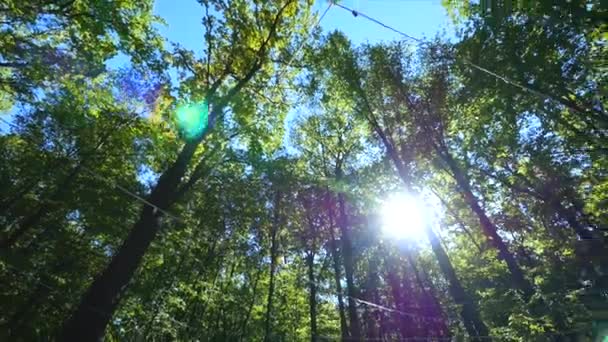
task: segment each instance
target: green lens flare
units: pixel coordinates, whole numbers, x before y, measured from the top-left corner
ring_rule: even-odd
[[[180,131],[186,139],[194,139],[203,134],[208,124],[208,106],[206,101],[201,101],[201,102],[186,104],[177,108],[176,115],[177,124]]]

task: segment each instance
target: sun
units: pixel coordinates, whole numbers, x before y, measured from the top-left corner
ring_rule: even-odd
[[[382,229],[385,234],[393,238],[415,241],[422,241],[426,239],[426,230],[429,224],[425,207],[421,199],[407,194],[399,193],[391,196],[385,201],[382,204],[380,213],[381,215]]]

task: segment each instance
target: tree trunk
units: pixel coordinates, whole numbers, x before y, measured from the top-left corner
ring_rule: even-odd
[[[478,218],[484,234],[492,246],[497,249],[499,253],[499,257],[505,261],[512,277],[512,281],[514,286],[521,291],[525,298],[529,299],[534,292],[532,285],[525,277],[523,272],[512,254],[501,237],[497,234],[497,227],[491,221],[484,210],[479,204],[477,199],[471,189],[467,176],[462,171],[448,151],[438,151],[440,155],[448,167],[457,183],[464,198],[468,205]]]
[[[427,229],[427,234],[436,258],[443,273],[449,283],[449,291],[455,302],[462,306],[461,312],[461,316],[466,329],[473,341],[481,341],[481,339],[474,339],[473,336],[487,336],[489,331],[481,319],[478,309],[474,303],[466,293],[455,273],[454,269],[446,253],[432,229]],[[368,119],[371,125],[381,138],[389,156],[397,170],[399,175],[405,186],[407,191],[411,191],[411,187],[409,175],[397,152],[384,133],[374,116],[370,105],[366,104],[370,115]]]
[[[136,271],[145,253],[159,231],[162,213],[149,205],[145,205],[138,220],[125,241],[106,268],[93,282],[70,318],[65,322],[60,334],[59,340],[68,341],[93,341],[102,339],[107,324],[111,318],[120,300],[121,295]],[[185,145],[173,165],[163,174],[147,200],[163,210],[168,209],[176,199],[173,195],[186,171],[188,165],[200,141],[196,140]]]
[[[263,273],[261,272],[257,272],[255,278],[252,290],[251,302],[249,306],[248,307],[245,317],[239,329],[239,341],[242,341],[246,333],[247,326],[251,316],[252,311],[256,301],[257,295],[258,282],[260,277],[260,273]]]
[[[269,278],[270,276],[265,321],[265,334],[264,341],[268,342],[272,341],[271,334],[272,334],[271,327],[272,314],[274,290],[274,285],[276,265],[278,250],[277,235],[280,223],[280,200],[281,194],[278,190],[275,195],[274,206],[274,215],[271,233],[270,262]]]
[[[478,309],[472,300],[469,298],[456,275],[453,267],[447,255],[434,232],[430,229],[427,229],[427,235],[442,272],[450,284],[449,291],[455,302],[462,305],[461,316],[468,332],[471,337],[476,336],[487,336],[489,331],[481,319]],[[365,93],[360,85],[356,84],[355,88],[360,94],[363,100],[368,113],[367,117],[368,121],[374,130],[379,136],[386,150],[407,190],[411,192],[411,184],[409,174],[403,162],[389,138],[385,133],[375,117],[371,106],[368,101]],[[474,341],[481,341],[481,339],[471,339]]]
[[[427,298],[426,303],[428,308],[423,307],[425,314],[434,316],[441,320],[440,325],[436,322],[425,322],[429,330],[434,330],[438,332],[439,337],[450,337],[450,331],[446,323],[447,319],[438,299],[435,288],[429,277],[427,272],[423,268],[421,273],[419,270],[412,255],[408,252],[407,257],[415,276],[416,281],[423,292],[423,296]],[[425,290],[428,285],[429,291]]]
[[[317,296],[316,291],[317,293],[314,271],[314,252],[309,252],[306,257],[306,260],[308,268],[308,277],[310,289],[309,293],[309,297],[311,334],[311,341],[313,342],[317,341],[317,335],[318,337],[317,328]]]
[[[334,230],[332,226],[330,229],[330,238],[331,236],[330,247],[332,256],[334,272],[334,277],[338,299],[338,304],[340,320],[341,336],[343,340],[349,337],[349,331],[346,318],[345,307],[343,296],[343,291],[341,282],[342,276],[341,277],[340,256],[338,253]]]
[[[146,204],[143,209],[138,220],[133,227],[124,243],[105,270],[94,280],[71,317],[65,323],[59,334],[59,340],[70,341],[85,341],[98,340],[103,337],[104,331],[118,304],[122,293],[137,269],[146,251],[158,233],[163,213]],[[226,94],[218,100],[215,107],[208,117],[209,123],[206,131],[199,137],[186,143],[175,161],[160,177],[157,184],[148,198],[148,202],[152,203],[162,210],[170,208],[187,190],[195,182],[191,180],[184,187],[178,188],[190,162],[198,146],[213,126],[219,115],[232,98],[253,78],[263,65],[263,60],[267,58],[267,51],[272,37],[276,36],[276,30],[283,12],[290,3],[289,1],[279,10],[268,35],[258,51],[256,60],[248,71]],[[220,85],[218,82],[209,89],[208,95],[212,96]]]
[[[468,333],[472,341],[488,341],[488,339],[475,337],[479,336],[489,336],[488,329],[481,319],[478,308],[470,297],[465,291],[456,275],[455,271],[436,234],[432,229],[427,229],[427,235],[442,272],[448,281],[450,294],[456,303],[461,306],[461,317]]]
[[[364,300],[381,305],[380,297],[378,293],[379,281],[379,276],[376,268],[380,263],[377,254],[373,254],[370,258],[368,267],[367,276],[364,287]],[[362,339],[368,339],[374,341],[381,341],[382,333],[383,315],[384,313],[379,310],[371,309],[366,306],[364,311],[366,318],[362,321],[365,326],[364,330],[367,331]]]
[[[394,302],[394,307],[398,310],[406,311],[403,308],[405,300],[404,298],[401,284],[397,277],[396,270],[391,266],[387,273],[386,279],[390,288],[391,294],[393,298]],[[407,338],[416,336],[413,332],[411,326],[411,319],[409,316],[401,315],[393,315],[395,320],[402,340]]]
[[[342,253],[344,265],[347,284],[348,306],[350,325],[350,337],[354,340],[360,340],[361,336],[361,332],[359,322],[357,311],[357,305],[355,298],[357,297],[354,282],[354,262],[353,257],[352,244],[344,200],[343,194],[338,194],[339,218],[338,220],[342,238]]]
[[[328,212],[330,239],[330,250],[332,257],[334,272],[334,278],[337,292],[340,321],[341,335],[342,341],[349,337],[349,335],[345,311],[345,306],[343,296],[343,291],[341,282],[342,276],[341,277],[340,256],[338,252],[334,229],[334,217],[332,204],[330,198],[329,189],[326,195],[326,204]]]

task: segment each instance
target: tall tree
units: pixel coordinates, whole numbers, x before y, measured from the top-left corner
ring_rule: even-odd
[[[404,124],[389,116],[385,116],[385,126],[381,126],[380,122],[376,117],[376,110],[372,108],[370,100],[362,85],[362,72],[355,61],[355,55],[346,39],[338,34],[328,37],[327,47],[341,52],[340,59],[334,58],[328,68],[337,75],[349,75],[342,82],[346,93],[354,97],[353,101],[359,106],[358,110],[366,120],[385,148],[389,160],[391,160],[406,188],[412,192],[412,176],[411,170],[412,165],[411,152],[403,149],[404,145],[397,145],[400,140],[395,141],[394,133],[399,139],[399,125]],[[454,269],[438,239],[432,229],[427,229],[428,236],[440,266],[450,284],[450,292],[455,301],[463,306],[461,314],[466,328],[471,337],[478,336],[486,336],[489,331],[481,319],[477,308],[473,301],[466,293],[455,273]],[[383,97],[372,80],[366,80],[365,86],[374,87],[376,96]],[[370,49],[369,56],[373,67],[373,58],[378,56],[379,50]],[[402,113],[398,111],[397,118],[403,118]],[[385,102],[380,98],[379,103]]]
[[[269,65],[269,56],[275,49],[288,42],[289,34],[293,30],[301,15],[296,2],[288,1],[280,4],[268,4],[265,11],[258,12],[258,17],[248,17],[249,7],[235,4],[217,4],[224,7],[223,19],[218,26],[218,36],[213,39],[216,50],[213,56],[218,60],[231,60],[229,56],[235,56],[233,49],[241,49],[247,52],[240,56],[242,60],[233,62],[223,67],[224,73],[217,76],[213,84],[209,84],[205,95],[211,106],[209,116],[211,125],[185,144],[174,163],[161,174],[156,185],[146,200],[156,206],[144,206],[139,219],[134,225],[129,235],[106,269],[95,279],[70,318],[62,329],[61,338],[67,340],[96,339],[101,337],[110,318],[120,300],[122,291],[132,277],[147,249],[158,233],[163,211],[169,209],[200,176],[195,171],[187,183],[181,182],[196,151],[216,119],[221,119],[226,106],[230,105],[236,96],[258,73]],[[217,93],[223,87],[228,76],[233,77],[234,81],[225,92]],[[258,32],[251,32],[246,29],[256,21],[263,25]],[[251,46],[236,45],[236,38],[241,43],[251,39]],[[253,52],[246,50],[252,48]]]

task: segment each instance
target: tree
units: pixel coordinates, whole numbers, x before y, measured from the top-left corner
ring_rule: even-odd
[[[182,184],[182,179],[198,147],[209,129],[185,144],[174,163],[160,176],[156,185],[146,200],[161,210],[148,206],[144,207],[139,218],[122,246],[106,269],[94,280],[70,319],[66,321],[61,333],[63,340],[98,338],[103,335],[106,325],[119,302],[121,293],[138,267],[142,257],[158,233],[163,211],[169,209],[199,176],[195,170],[188,182]],[[209,84],[206,98],[211,102],[212,109],[209,115],[211,123],[222,116],[226,106],[233,102],[234,98],[256,75],[268,65],[268,57],[273,49],[284,43],[290,29],[295,26],[298,11],[295,2],[287,2],[279,5],[272,15],[259,14],[258,20],[264,24],[263,29],[264,35],[260,37],[260,32],[247,32],[246,28],[254,18],[248,18],[240,11],[248,11],[247,7],[227,5],[219,37],[213,40],[218,47],[214,57],[220,57],[230,52],[226,47],[231,42],[238,38],[242,42],[250,38],[254,53],[250,52],[244,55],[244,59],[224,66],[225,73],[217,77],[213,84]],[[217,93],[228,73],[235,78],[235,82],[221,95]],[[272,11],[274,6],[269,5],[267,11]],[[231,38],[222,41],[224,35]],[[241,26],[239,20],[246,21]],[[246,45],[239,48],[246,49]]]
[[[397,146],[389,127],[381,126],[371,105],[368,96],[361,84],[361,71],[355,61],[353,53],[342,35],[336,34],[328,38],[328,44],[332,49],[341,51],[340,59],[334,58],[330,68],[337,75],[350,75],[342,82],[346,89],[346,93],[356,97],[353,101],[360,106],[358,109],[361,116],[366,120],[373,131],[379,138],[387,152],[388,157],[394,164],[401,179],[408,190],[412,190],[412,182],[409,169],[411,161],[404,150],[397,150]],[[478,336],[487,336],[488,331],[481,319],[473,301],[465,292],[460,283],[448,258],[433,231],[428,229],[427,234],[442,270],[450,284],[450,292],[456,302],[463,305],[462,314],[463,321],[471,337]],[[378,88],[369,80],[366,85],[372,87],[377,92]],[[369,58],[373,60],[375,51],[371,49]],[[401,124],[400,122],[388,121],[392,126]],[[380,98],[384,95],[379,93]],[[403,115],[397,111],[398,115]]]

